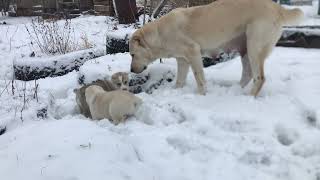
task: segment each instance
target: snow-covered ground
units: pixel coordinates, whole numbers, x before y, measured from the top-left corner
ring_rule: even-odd
[[[24,25],[30,22],[30,18],[11,18],[5,20],[9,25],[0,25],[0,126],[7,126],[7,132],[0,136],[0,178],[6,180],[16,180],[20,179],[33,180],[79,180],[96,179],[125,180],[129,179],[176,180],[214,179],[233,180],[320,180],[320,172],[320,49],[276,48],[266,62],[266,83],[259,97],[255,98],[248,96],[251,84],[243,90],[238,83],[241,72],[241,66],[239,58],[223,63],[205,69],[209,93],[205,96],[196,95],[196,85],[193,75],[189,73],[186,87],[182,89],[173,89],[174,82],[165,84],[151,94],[142,93],[137,95],[145,101],[137,116],[122,124],[115,126],[107,120],[93,122],[79,114],[75,101],[74,88],[79,87],[78,80],[80,72],[90,78],[109,76],[116,71],[129,71],[130,57],[128,53],[105,56],[86,62],[79,72],[73,72],[60,77],[37,80],[39,87],[35,94],[35,82],[11,81],[12,73],[11,65],[14,59],[29,55],[32,51]],[[106,17],[97,17],[87,16],[73,20],[77,35],[86,32],[90,41],[97,46],[104,46],[106,32],[111,28]],[[172,59],[167,59],[163,64],[153,63],[147,71],[157,77],[167,71],[176,71],[176,62]],[[48,109],[48,117],[44,119],[36,116],[44,109]],[[311,23],[320,24],[319,18],[308,18]],[[0,22],[5,19],[1,16]]]

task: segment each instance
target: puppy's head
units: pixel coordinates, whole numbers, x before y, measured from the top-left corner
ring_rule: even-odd
[[[116,88],[117,89],[119,89],[127,91],[129,90],[129,78],[128,73],[123,72],[119,72],[114,74],[113,74],[111,78],[111,80],[113,84]]]
[[[144,71],[150,63],[154,61],[156,59],[154,59],[151,51],[144,37],[143,32],[141,29],[135,32],[129,42],[129,46],[130,54],[132,57],[131,68],[131,72],[136,73],[140,73]]]

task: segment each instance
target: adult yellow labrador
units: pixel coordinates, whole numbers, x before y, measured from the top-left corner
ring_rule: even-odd
[[[282,26],[287,25],[293,25],[299,22],[303,17],[303,12],[299,9],[287,10],[271,0],[219,0],[208,5],[188,8],[180,8],[175,10],[155,21],[147,24],[133,34],[129,42],[130,52],[132,57],[131,72],[139,73],[145,70],[149,64],[159,58],[166,57],[175,57],[178,65],[176,87],[179,88],[184,86],[187,74],[190,66],[194,74],[197,84],[199,93],[204,95],[206,92],[206,84],[201,57],[204,54],[213,56],[222,51],[238,50],[242,58],[242,76],[239,84],[244,87],[253,79],[253,87],[250,93],[256,97],[265,81],[264,72],[264,61],[271,52],[282,33]]]

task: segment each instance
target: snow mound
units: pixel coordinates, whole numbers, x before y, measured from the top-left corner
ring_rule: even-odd
[[[79,86],[78,79],[80,74],[85,74],[88,79],[109,76],[116,71],[128,71],[131,57],[127,54],[110,55],[86,62],[79,72],[73,72],[64,76],[39,80],[39,104],[30,98],[27,109],[23,113],[24,122],[19,119],[20,105],[15,119],[14,103],[19,104],[23,95],[12,99],[10,92],[4,91],[0,103],[7,105],[0,108],[1,125],[7,125],[7,132],[0,136],[0,162],[1,176],[5,179],[100,179],[104,176],[114,180],[129,179],[240,179],[301,180],[314,180],[320,172],[320,146],[319,142],[320,132],[319,114],[320,104],[318,100],[320,92],[319,87],[320,76],[318,68],[320,55],[319,50],[277,48],[266,62],[266,83],[259,97],[255,98],[249,96],[250,85],[242,90],[239,84],[241,65],[239,58],[204,69],[208,84],[208,94],[204,96],[196,95],[196,83],[191,72],[188,74],[186,88],[174,89],[174,83],[166,83],[161,85],[150,94],[144,92],[136,95],[143,99],[143,104],[136,116],[131,118],[125,123],[115,126],[107,120],[95,122],[79,115],[72,90]],[[165,59],[163,63],[156,62],[150,65],[145,73],[150,76],[159,78],[166,72],[170,71],[175,75],[176,63],[171,59]],[[48,119],[43,119],[36,116],[37,110],[45,106],[48,110]],[[31,94],[32,94],[32,81],[27,86]]]

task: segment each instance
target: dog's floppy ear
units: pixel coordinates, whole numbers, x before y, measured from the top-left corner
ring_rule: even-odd
[[[144,48],[146,47],[146,43],[145,42],[141,36],[136,35],[134,36],[133,36],[131,40],[133,44],[136,44]]]

